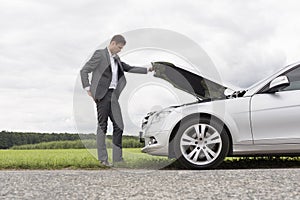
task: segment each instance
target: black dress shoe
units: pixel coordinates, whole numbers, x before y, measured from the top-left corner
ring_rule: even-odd
[[[100,161],[100,165],[101,164],[107,167],[112,167],[113,165],[107,161]]]
[[[125,161],[122,157],[121,160],[113,161],[113,163],[125,163]]]
[[[127,164],[123,158],[122,160],[118,161],[114,161],[113,164],[114,167],[123,167]]]

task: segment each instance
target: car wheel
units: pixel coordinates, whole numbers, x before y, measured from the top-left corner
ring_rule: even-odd
[[[181,165],[186,168],[195,169],[200,169],[213,168],[219,165],[224,159],[227,155],[229,150],[229,139],[228,134],[224,128],[223,129],[223,124],[218,123],[216,120],[205,118],[197,119],[196,118],[183,122],[178,131],[174,139],[174,149],[175,155]]]

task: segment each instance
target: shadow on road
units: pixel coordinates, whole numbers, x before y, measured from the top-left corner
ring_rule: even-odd
[[[300,168],[300,157],[250,157],[252,158],[246,157],[240,157],[236,158],[228,158],[222,163],[217,167],[214,169],[260,169],[279,168]],[[175,170],[186,169],[182,167],[181,167],[177,160],[171,164],[163,168],[162,170],[170,170],[177,169]]]

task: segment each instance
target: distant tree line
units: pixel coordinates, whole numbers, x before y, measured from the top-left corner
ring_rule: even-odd
[[[15,132],[1,131],[0,134],[0,149],[8,149],[12,147],[12,146],[30,144],[35,144],[43,142],[60,141],[73,141],[83,139],[96,139],[96,135],[94,134],[80,134],[60,133],[43,133],[25,132],[27,133],[19,132]]]

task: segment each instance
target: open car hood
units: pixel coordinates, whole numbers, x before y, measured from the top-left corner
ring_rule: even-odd
[[[171,63],[165,62],[153,62],[152,65],[154,69],[154,76],[165,80],[172,84],[175,87],[179,89],[189,93],[203,100],[213,100],[222,99],[226,98],[224,91],[228,88],[196,74],[178,67],[177,67]]]

